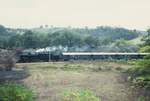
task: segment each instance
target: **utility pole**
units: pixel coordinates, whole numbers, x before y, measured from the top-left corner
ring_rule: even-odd
[[[50,63],[51,55],[50,57],[51,53],[50,55],[50,49],[49,51],[49,61]]]

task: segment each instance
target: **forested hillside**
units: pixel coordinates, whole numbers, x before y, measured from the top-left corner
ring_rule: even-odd
[[[81,28],[74,28],[68,27],[64,28],[60,27],[44,27],[29,29],[17,29],[7,28],[1,25],[0,28],[0,47],[3,48],[20,48],[24,49],[33,48],[44,48],[46,47],[65,48],[69,51],[92,51],[111,52],[136,52],[138,49],[138,45],[132,43],[131,39],[132,40],[136,39],[142,36],[147,33],[134,30],[130,30],[122,28],[118,28],[106,27],[103,26],[95,28],[87,28],[89,27]]]

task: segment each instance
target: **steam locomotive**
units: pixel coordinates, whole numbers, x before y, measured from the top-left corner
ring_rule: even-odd
[[[32,52],[23,52],[23,53],[19,55],[19,61],[17,62],[43,62],[54,61],[58,61],[62,59],[62,52],[58,51],[54,51],[56,52],[42,52],[38,53]]]
[[[145,56],[150,55],[150,53],[113,53],[91,52],[64,52],[58,51],[55,51],[51,52],[38,52],[40,53],[32,52],[28,52],[20,54],[19,59],[18,63],[19,62],[23,63],[26,62],[40,62],[57,61],[61,61],[78,60],[115,60],[113,59],[118,60],[124,60],[137,59],[141,59]]]

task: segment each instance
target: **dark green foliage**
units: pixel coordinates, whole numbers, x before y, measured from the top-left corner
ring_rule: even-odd
[[[150,60],[149,59],[145,60],[147,59],[143,60],[135,61],[134,62],[133,64],[137,67],[134,68],[131,68],[129,71],[134,74],[136,74],[136,76],[138,76],[150,74]]]
[[[5,35],[7,32],[5,27],[1,25],[0,26],[0,35]]]
[[[136,61],[135,60],[134,65],[137,67],[129,69],[128,71],[131,75],[130,74],[130,79],[133,83],[135,86],[145,88],[150,88],[150,59],[146,60],[144,60]]]
[[[1,84],[0,87],[0,101],[34,101],[34,97],[33,99],[34,95],[33,92],[25,87],[21,85],[17,84],[9,83],[5,84]]]
[[[145,41],[144,45],[148,46],[146,45],[150,46],[150,30],[149,28],[147,32],[149,33],[147,35],[143,37],[143,41]]]
[[[150,56],[146,56],[143,60],[135,61],[133,64],[137,67],[129,69],[129,71],[131,75],[130,79],[136,86],[144,88],[150,88]],[[148,52],[149,54],[150,50],[150,46],[149,42],[150,38],[149,35],[150,37],[150,32],[148,29],[148,35],[145,36],[147,37],[144,37],[145,42],[143,46],[140,50],[142,52]]]
[[[17,35],[12,35],[14,36],[10,37],[8,44],[9,42],[8,47],[12,48],[16,48],[16,47],[20,48],[23,47],[23,43],[22,36],[19,34],[15,34]]]
[[[10,37],[11,37],[17,33],[13,31],[9,31],[11,30],[4,27],[5,26],[0,25],[0,48],[8,48],[9,41]]]
[[[34,48],[38,47],[38,41],[39,41],[37,36],[35,35],[36,34],[31,31],[27,31],[27,33],[26,31],[22,37],[23,43],[23,44],[25,48]]]
[[[119,45],[117,44],[114,46],[118,48],[114,48],[114,47],[112,44],[118,43],[117,40],[124,40],[128,41],[132,39],[137,38],[140,34],[139,32],[125,29],[121,28],[102,27],[98,27],[93,29],[85,28],[54,28],[56,27],[50,28],[45,28],[47,29],[41,28],[37,29],[39,28],[29,30],[25,29],[13,29],[5,28],[4,26],[0,26],[0,48],[25,48],[25,49],[32,48],[44,48],[50,46],[54,46],[58,47],[59,46],[68,47],[68,50],[71,51],[77,51],[81,50],[86,51],[98,51],[115,52],[135,52],[137,47],[135,47],[132,45],[128,43],[129,44],[123,44],[121,47],[116,45]],[[128,49],[126,48],[127,46],[128,48]]]
[[[58,31],[51,34],[48,34],[48,39],[49,37],[48,41],[49,39],[49,44],[52,46],[59,46],[59,45],[71,47],[80,45],[81,43],[82,45],[82,40],[80,36],[77,35],[73,32],[65,30],[66,31]]]
[[[123,28],[117,28],[105,27],[101,26],[103,27],[98,27],[95,29],[91,30],[92,33],[97,36],[100,36],[105,39],[106,38],[108,38],[112,40],[121,39],[130,40],[138,36],[139,33],[135,31],[128,30]]]
[[[94,48],[98,47],[101,43],[100,44],[100,39],[99,39],[96,37],[91,36],[87,36],[86,38],[85,36],[84,43],[90,47],[90,48]]]

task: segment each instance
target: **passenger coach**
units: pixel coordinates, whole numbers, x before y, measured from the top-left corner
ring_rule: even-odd
[[[42,62],[51,61],[61,61],[78,60],[127,60],[136,59],[140,59],[144,58],[144,56],[150,55],[150,53],[113,53],[97,52],[62,52],[58,51],[56,52],[51,52],[35,53],[31,53],[21,54],[20,57],[19,62],[37,62],[44,61]]]

